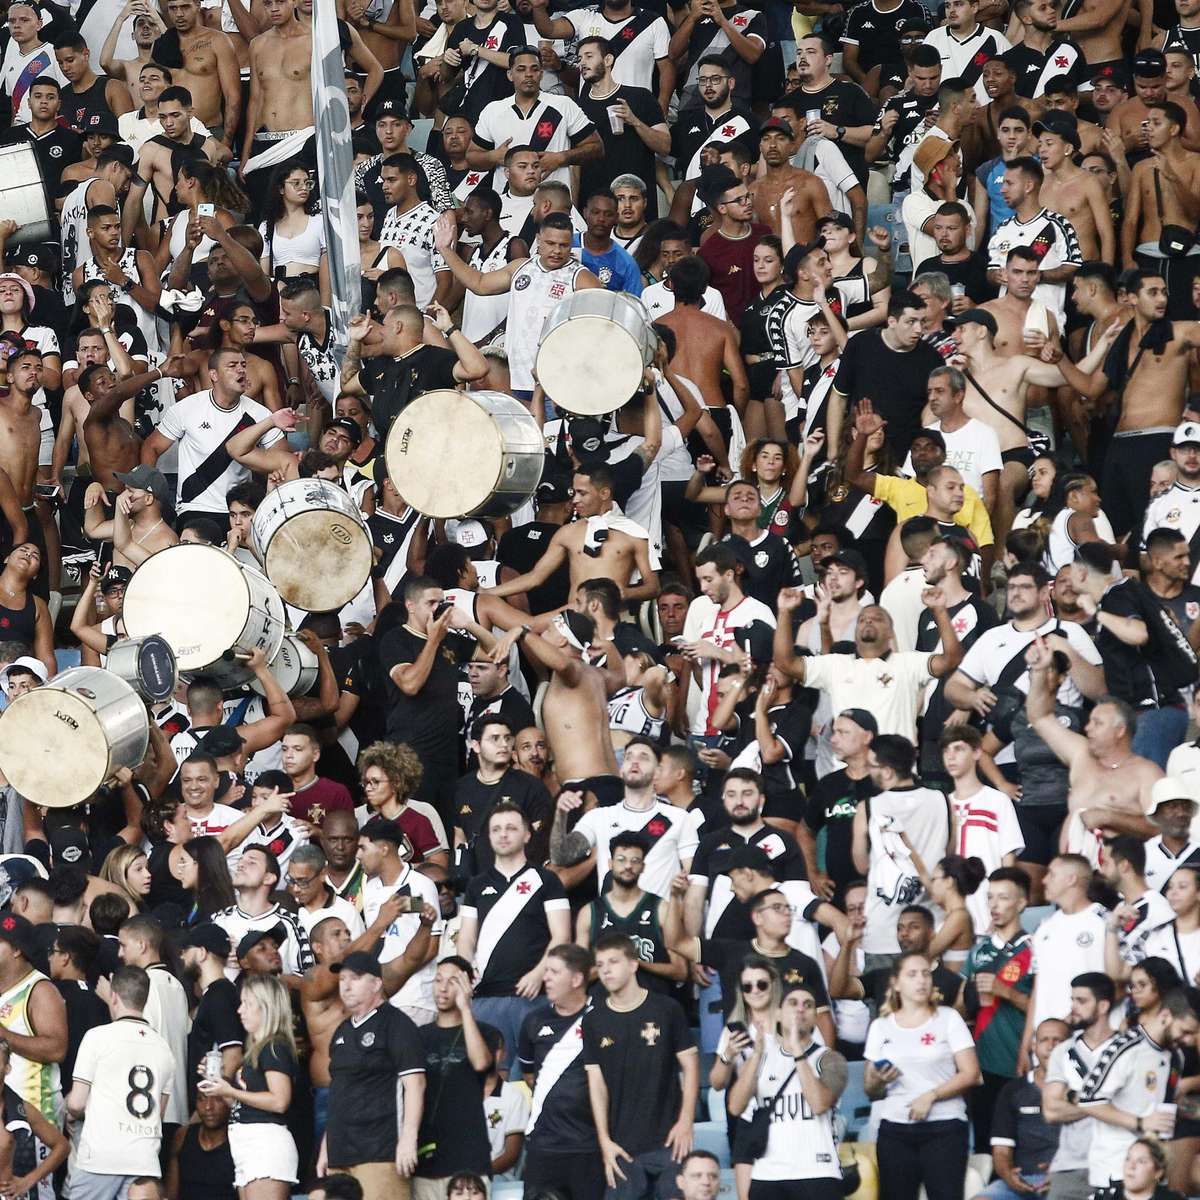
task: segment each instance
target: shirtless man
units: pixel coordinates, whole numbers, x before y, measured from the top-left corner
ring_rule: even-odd
[[[1121,103],[1110,113],[1105,123],[1107,129],[1115,132],[1120,138],[1131,166],[1148,157],[1150,150],[1146,122],[1150,105],[1162,103],[1169,99],[1167,91],[1166,57],[1158,50],[1146,50],[1137,55],[1134,64],[1134,95]],[[1183,108],[1182,140],[1185,150],[1200,150],[1200,112],[1193,106]]]
[[[201,19],[207,27],[220,30],[226,35],[234,48],[238,64],[240,80],[244,86],[249,77],[249,47],[251,40],[266,27],[266,20],[262,13],[261,4],[254,0],[225,0],[217,5],[202,8]]]
[[[761,156],[766,165],[766,173],[750,182],[756,220],[771,227],[776,234],[782,236],[781,197],[790,189],[794,192],[791,220],[794,244],[807,245],[815,236],[817,220],[833,209],[827,188],[822,180],[811,172],[792,166],[791,160],[796,151],[795,134],[790,124],[781,118],[773,117],[761,128],[759,142]]]
[[[151,188],[154,198],[153,221],[164,220],[176,211],[175,186],[178,169],[182,163],[203,158],[217,166],[229,161],[232,153],[225,142],[193,131],[194,97],[184,88],[172,85],[159,95],[157,113],[162,132],[146,140],[139,149],[137,180],[131,184],[128,201],[123,213],[125,239],[130,242],[143,211],[142,199],[147,188]]]
[[[310,1079],[314,1088],[329,1088],[330,1045],[333,1032],[346,1018],[347,1012],[339,996],[338,977],[333,968],[353,951],[372,951],[401,912],[401,898],[393,895],[383,902],[374,922],[354,941],[344,921],[336,915],[325,916],[311,927],[308,937],[317,963],[306,972],[301,982],[299,996],[311,1048],[309,1063]],[[430,929],[439,916],[431,905],[422,905],[418,929],[401,955],[381,965],[385,994],[390,997],[398,991],[411,975],[425,966],[429,951]]]
[[[116,498],[111,517],[105,520],[99,505],[108,506],[108,498],[99,482],[91,484],[86,498],[85,531],[94,541],[111,541],[113,547],[112,560],[114,564],[134,570],[154,553],[178,544],[178,535],[166,522],[164,514],[172,507],[173,493],[164,475],[155,468],[139,464],[129,473],[122,472],[116,477],[124,489]]]
[[[183,357],[175,354],[150,371],[119,380],[106,363],[99,363],[80,373],[78,387],[89,407],[82,428],[93,476],[109,493],[119,493],[123,486],[116,477],[116,472],[129,473],[140,461],[141,440],[130,422],[120,414],[122,404],[162,378],[183,378],[185,369]]]
[[[625,794],[608,730],[607,699],[626,684],[622,662],[612,642],[604,643],[605,655],[598,666],[588,661],[587,649],[595,637],[595,623],[589,616],[573,611],[563,611],[540,636],[524,626],[501,636],[491,656],[493,661],[505,662],[511,646],[520,642],[528,658],[551,673],[543,710],[545,731],[562,789],[585,793],[585,806],[619,802]]]
[[[155,311],[161,290],[159,275],[149,251],[138,249],[127,251],[122,238],[121,215],[111,207],[101,205],[88,210],[87,231],[91,253],[90,260],[75,267],[72,278],[73,287],[77,294],[86,278],[104,278],[149,314]],[[133,206],[126,205],[127,214]]]
[[[42,354],[35,349],[28,348],[13,355],[7,363],[8,391],[0,390],[0,469],[7,473],[28,524],[28,537],[38,545],[40,553],[37,593],[43,600],[49,597],[50,567],[45,550],[45,534],[35,509],[34,486],[37,478],[41,431],[42,409],[33,404],[33,398],[43,386]]]
[[[709,267],[697,256],[689,256],[676,263],[670,273],[671,288],[675,298],[675,309],[660,316],[659,321],[675,332],[675,353],[670,362],[671,369],[677,374],[691,381],[700,389],[703,404],[712,410],[728,446],[731,432],[728,419],[719,418],[726,406],[722,385],[722,371],[727,372],[732,386],[732,398],[739,415],[744,414],[748,398],[748,381],[733,325],[702,311],[703,296],[710,279]]]
[[[199,0],[166,0],[167,16],[178,35],[184,65],[175,71],[174,82],[191,93],[195,114],[214,138],[231,148],[241,114],[241,91],[237,53],[229,37],[219,29],[212,29],[202,22]]]
[[[399,68],[407,46],[417,35],[417,7],[412,0],[392,0],[378,5],[370,0],[344,0],[344,16],[359,33],[365,46],[378,60],[384,75],[381,92],[395,99],[404,99],[406,86]],[[386,9],[386,15],[381,18],[375,15]]]
[[[1158,248],[1163,225],[1181,225],[1192,231],[1200,217],[1200,154],[1186,150],[1182,144],[1183,112],[1173,101],[1163,101],[1146,106],[1145,131],[1151,156],[1137,163],[1133,170],[1121,232],[1121,264],[1127,268],[1137,265],[1151,270],[1160,256]],[[1179,299],[1190,305],[1190,294]],[[1161,217],[1159,210],[1158,193],[1161,197]]]
[[[626,602],[655,598],[659,591],[657,568],[651,561],[649,538],[627,532],[627,527],[640,528],[622,517],[613,518],[613,477],[607,466],[585,463],[576,470],[573,482],[573,506],[578,520],[559,529],[553,536],[545,552],[531,571],[488,590],[485,594],[506,597],[524,593],[547,582],[558,568],[568,565],[572,593],[584,579],[612,578],[618,585]],[[607,538],[588,541],[602,530],[607,533]],[[641,575],[639,584],[630,583],[635,571]]]
[[[1041,279],[1038,256],[1026,246],[1016,246],[1009,253],[1005,267],[998,274],[1006,289],[1006,294],[979,307],[993,315],[997,326],[994,342],[997,353],[1007,356],[1023,354],[1031,349],[1040,348],[1040,340],[1036,345],[1025,337],[1025,325],[1031,307],[1033,294]],[[1051,310],[1044,309],[1052,339],[1058,332],[1057,318]]]
[[[141,69],[152,60],[152,48],[155,41],[166,29],[154,5],[147,0],[126,0],[124,7],[114,23],[102,47],[99,59],[100,67],[105,73],[126,84],[132,96],[137,97]],[[132,37],[138,54],[132,59],[115,59],[116,48],[129,16],[133,17]]]
[[[1133,321],[1114,320],[1086,357],[1076,365],[1063,358],[1057,363],[1070,387],[1095,400],[1111,387],[1118,392],[1122,381],[1121,408],[1106,463],[1102,487],[1105,511],[1118,538],[1130,530],[1139,531],[1148,498],[1148,480],[1154,465],[1168,456],[1175,427],[1180,423],[1187,392],[1188,365],[1191,351],[1200,345],[1200,322],[1171,321],[1169,341],[1151,337],[1151,345],[1141,352],[1142,339],[1156,330],[1165,335],[1165,327],[1157,324],[1166,318],[1168,299],[1165,279],[1151,270],[1142,270],[1124,281],[1133,304]],[[1124,360],[1106,362],[1115,343],[1124,348]],[[1046,354],[1052,357],[1059,351],[1051,345]]]
[[[1029,387],[1056,387],[1064,383],[1064,376],[1058,367],[1023,353],[1001,354],[995,344],[999,324],[985,306],[968,311],[957,318],[952,334],[960,355],[951,361],[968,375],[964,413],[988,425],[997,435],[1001,449],[1003,465],[996,503],[991,515],[996,545],[1003,545],[1016,510],[1016,503],[1029,487],[1028,469],[1035,457],[1022,424],[1026,421]],[[993,402],[1011,416],[1011,420],[987,402],[978,391],[981,385]]]
[[[314,122],[311,85],[311,4],[306,11],[293,6],[292,0],[263,0],[263,8],[270,27],[254,38],[250,45],[250,90],[240,174],[259,173],[253,185],[264,190],[270,173],[251,161],[255,156],[271,148],[279,149],[277,143],[286,140],[295,143],[289,153],[271,161],[268,166],[301,154],[310,140]],[[382,68],[353,27],[347,26],[351,39],[350,56],[365,72],[364,105],[369,105],[382,80]],[[292,134],[289,140],[277,135]]]
[[[1074,163],[1071,156],[1081,148],[1075,119],[1064,113],[1048,112],[1032,126],[1038,141],[1038,155],[1045,173],[1039,196],[1041,206],[1066,216],[1075,229],[1083,260],[1114,262],[1115,240],[1111,213],[1105,191],[1097,178]]]
[[[1088,67],[1094,69],[1104,65],[1122,62],[1125,55],[1121,39],[1132,0],[1082,0],[1074,14],[1069,17],[1059,16],[1055,29],[1056,35],[1072,37],[1083,52]]]
[[[1025,654],[1030,671],[1030,686],[1025,708],[1031,727],[1069,770],[1068,817],[1063,832],[1063,849],[1097,861],[1102,838],[1128,833],[1144,839],[1153,836],[1156,829],[1143,814],[1149,809],[1151,788],[1164,774],[1154,762],[1133,753],[1131,745],[1136,723],[1135,713],[1120,701],[1101,701],[1092,712],[1083,735],[1062,726],[1054,713],[1055,697],[1048,680],[1052,651],[1043,637],[1038,637]]]
[[[1083,156],[1106,149],[1103,144],[1105,131],[1100,125],[1079,118],[1077,111],[1079,104],[1079,94],[1072,77],[1067,75],[1059,75],[1047,81],[1041,100],[1044,114],[1053,111],[1065,113],[1074,117],[1076,121],[1076,131],[1080,140],[1080,152]]]

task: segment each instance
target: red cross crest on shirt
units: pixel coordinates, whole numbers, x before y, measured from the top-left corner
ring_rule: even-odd
[[[531,890],[531,884],[527,881],[523,881],[516,885],[516,890],[519,895],[527,895]]]
[[[933,1045],[936,1040],[935,1035],[930,1032],[924,1033],[921,1038],[921,1044],[926,1046]]]
[[[975,54],[972,60],[973,65],[978,66],[982,66],[989,60],[989,56],[986,51],[981,50]]]
[[[1055,55],[1054,64],[1057,68],[1065,69],[1069,66],[1067,56],[1063,55]]]
[[[967,621],[965,617],[959,616],[953,620],[953,627],[958,636],[967,632]]]
[[[734,126],[730,125],[722,126],[721,133],[722,137],[730,138],[734,137],[737,131]]]
[[[732,23],[735,27],[740,28],[745,27],[748,23],[749,18],[744,14],[734,16]]]
[[[627,25],[625,28],[623,28],[620,35],[623,40],[630,41],[634,38],[635,32],[632,26]]]
[[[485,48],[491,50],[495,50],[499,49],[499,41],[497,35],[491,33],[485,43]]]
[[[552,123],[548,121],[540,121],[536,128],[536,137],[548,139],[554,134],[554,127]]]
[[[468,186],[476,186],[480,181],[482,177],[481,173],[472,172],[467,175],[465,182],[466,182]]]

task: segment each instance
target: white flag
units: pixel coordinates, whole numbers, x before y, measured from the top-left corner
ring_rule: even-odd
[[[332,307],[332,352],[340,365],[348,347],[348,323],[361,307],[361,264],[357,229],[351,122],[345,88],[345,67],[339,35],[335,0],[316,0],[313,7],[311,72],[321,208],[328,256]]]

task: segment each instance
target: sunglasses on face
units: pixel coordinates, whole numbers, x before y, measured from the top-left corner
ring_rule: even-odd
[[[740,985],[742,993],[748,995],[757,992],[764,992],[769,990],[770,986],[770,982],[766,980],[751,980],[753,981],[744,982]]]

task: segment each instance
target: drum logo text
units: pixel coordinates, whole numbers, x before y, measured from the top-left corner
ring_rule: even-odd
[[[344,545],[350,545],[352,541],[352,536],[344,526],[337,524],[330,524],[329,531],[331,537]]]
[[[73,730],[79,730],[78,722],[68,714],[56,709],[54,713],[55,718],[61,721]]]

